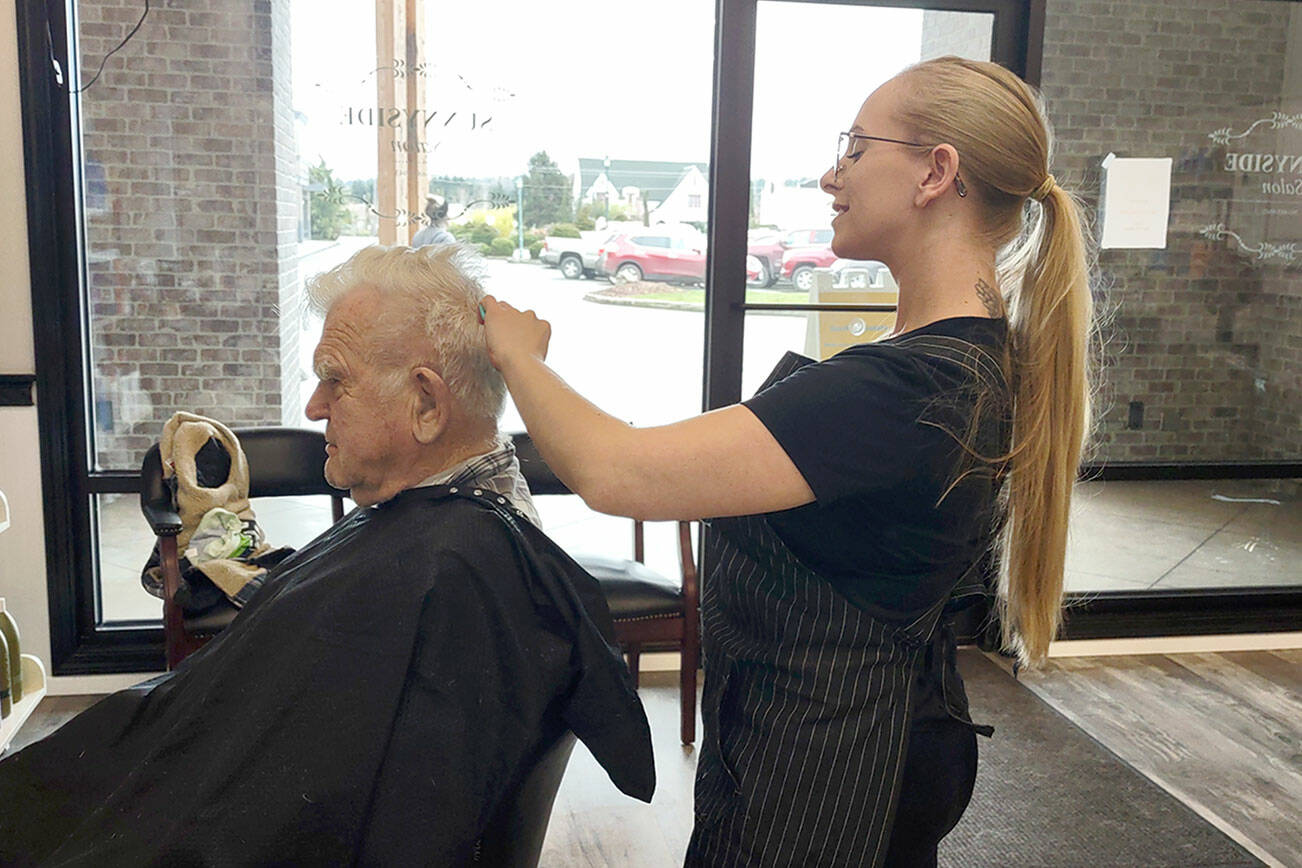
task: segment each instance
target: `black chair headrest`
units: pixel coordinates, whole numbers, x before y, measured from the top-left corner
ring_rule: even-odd
[[[250,497],[265,497],[320,494],[346,496],[348,492],[335,489],[325,481],[324,466],[326,460],[324,435],[320,431],[301,428],[271,427],[232,429],[246,455],[250,476]]]
[[[552,471],[542,458],[529,435],[522,432],[508,435],[512,438],[523,475],[533,495],[568,495],[573,493]]]

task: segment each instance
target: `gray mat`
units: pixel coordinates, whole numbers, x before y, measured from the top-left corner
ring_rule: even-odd
[[[1196,866],[1258,866],[1264,864],[1161,788],[1151,782],[975,650],[963,650],[959,662],[971,702],[973,720],[995,726],[994,739],[978,738],[980,755],[978,776],[972,801],[960,823],[941,844],[939,864],[948,868],[984,868],[988,866],[1044,866],[1048,868],[1108,868],[1115,866],[1157,868],[1192,868]]]

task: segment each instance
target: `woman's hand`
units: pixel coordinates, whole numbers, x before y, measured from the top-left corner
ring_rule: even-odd
[[[522,311],[489,295],[485,295],[482,302],[486,340],[491,362],[498,370],[502,370],[513,361],[529,358],[545,360],[551,333],[550,323],[535,316],[534,311]]]

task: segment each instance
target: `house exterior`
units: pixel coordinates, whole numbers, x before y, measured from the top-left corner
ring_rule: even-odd
[[[708,162],[638,161],[579,157],[579,170],[575,175],[575,201],[581,204],[607,203],[621,206],[630,219],[640,219],[645,215],[647,224],[682,222],[706,222],[708,214]]]

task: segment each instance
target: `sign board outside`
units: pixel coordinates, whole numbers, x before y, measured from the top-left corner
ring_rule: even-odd
[[[896,319],[895,312],[869,312],[855,311],[837,312],[815,311],[808,315],[805,355],[821,361],[848,347],[877,340],[889,333]],[[862,272],[842,272],[842,280],[836,284],[834,275],[823,269],[815,270],[810,303],[871,304],[898,304],[898,288],[887,270],[883,268],[878,273],[874,283],[861,278]]]

